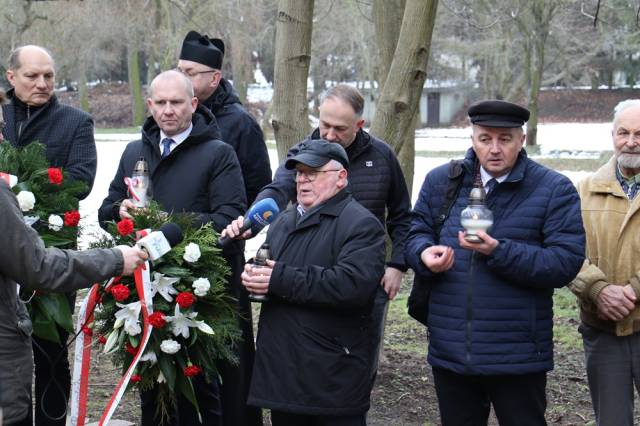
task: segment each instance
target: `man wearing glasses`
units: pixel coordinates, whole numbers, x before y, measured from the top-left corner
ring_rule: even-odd
[[[376,325],[372,320],[375,295],[384,272],[385,245],[383,228],[377,218],[354,199],[347,188],[349,160],[345,151],[339,144],[320,140],[311,140],[298,144],[299,151],[285,162],[285,167],[295,175],[297,202],[279,215],[270,227],[266,238],[274,259],[258,269],[247,264],[242,275],[243,285],[253,294],[269,294],[269,302],[262,304],[256,354],[248,404],[271,409],[271,425],[334,425],[353,426],[366,424],[365,414],[369,408],[371,391],[370,368],[376,353],[379,335]]]
[[[260,189],[271,182],[271,169],[267,150],[261,129],[255,120],[243,107],[233,86],[223,77],[221,70],[225,47],[221,39],[212,39],[191,30],[184,39],[177,68],[181,72],[190,80],[199,103],[210,110],[216,118],[221,134],[221,139],[234,148],[241,167],[248,204],[252,204]],[[262,416],[259,410],[246,407],[246,401],[254,354],[254,343],[251,308],[247,293],[238,282],[234,282],[230,289],[232,296],[238,300],[238,308],[243,339],[237,352],[238,366],[225,364],[221,366],[222,386],[221,392],[223,409],[224,424],[228,426],[251,426],[262,425]],[[237,244],[239,251],[245,247],[241,244]]]
[[[261,128],[255,120],[242,105],[235,90],[229,81],[223,78],[221,69],[225,50],[224,42],[216,38],[211,38],[191,30],[184,39],[177,68],[191,80],[195,94],[199,102],[213,113],[218,123],[223,141],[234,147],[242,169],[248,203],[252,204],[261,188],[271,182],[272,176],[268,154]]]

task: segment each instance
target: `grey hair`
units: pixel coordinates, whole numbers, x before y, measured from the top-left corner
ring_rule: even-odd
[[[55,63],[53,59],[53,56],[49,50],[43,47],[35,45],[23,45],[25,46],[20,46],[12,50],[9,56],[8,61],[8,70],[17,70],[23,65],[20,61],[20,54],[24,48],[36,48],[48,55],[52,62],[53,66],[55,70]]]
[[[334,159],[332,159],[326,164],[330,164],[332,168],[339,170],[345,169],[345,167],[338,161]]]
[[[177,78],[183,83],[185,91],[190,98],[194,98],[194,91],[193,86],[190,80],[182,73],[176,70],[169,70],[161,73],[156,76],[149,85],[147,92],[149,98],[153,98],[153,92],[154,88],[158,81],[172,79]]]
[[[364,108],[364,99],[361,93],[356,88],[346,84],[340,84],[331,87],[324,92],[321,97],[321,104],[327,99],[332,98],[341,100],[350,105],[358,117],[362,116]]]
[[[614,124],[617,122],[620,115],[624,110],[634,107],[640,107],[640,99],[628,99],[620,102],[615,106],[614,111],[614,115],[613,120]]]

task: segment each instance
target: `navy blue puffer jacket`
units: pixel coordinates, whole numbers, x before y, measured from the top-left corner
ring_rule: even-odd
[[[553,290],[567,285],[576,275],[584,261],[585,239],[578,195],[571,181],[562,175],[530,160],[523,150],[506,180],[498,185],[487,197],[487,205],[494,213],[494,224],[488,233],[500,243],[490,256],[460,248],[457,235],[461,230],[460,213],[466,207],[470,191],[473,186],[475,155],[470,148],[464,160],[464,178],[461,190],[441,231],[439,241],[433,231],[434,221],[443,202],[448,182],[448,165],[439,166],[426,176],[413,212],[412,224],[405,252],[407,261],[416,273],[428,279],[432,287],[429,305],[428,325],[430,333],[428,362],[433,366],[447,369],[460,374],[488,375],[509,374],[523,374],[547,371],[553,369],[553,304],[552,300]],[[425,248],[437,244],[452,246],[455,251],[455,261],[451,269],[435,275],[421,263],[420,254]]]

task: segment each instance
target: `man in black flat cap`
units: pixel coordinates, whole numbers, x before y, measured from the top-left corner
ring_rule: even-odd
[[[271,169],[267,150],[261,129],[255,120],[243,107],[232,85],[222,77],[221,70],[225,47],[222,40],[202,35],[195,31],[190,31],[184,39],[177,68],[190,79],[199,103],[209,109],[215,115],[221,134],[221,139],[234,148],[241,167],[248,204],[252,204],[260,189],[271,182]],[[224,426],[262,426],[262,416],[260,410],[251,407],[247,407],[246,403],[255,351],[251,307],[247,292],[237,283],[230,288],[232,296],[237,299],[243,340],[237,351],[238,365],[221,365],[220,370],[222,379],[221,394],[223,409]],[[242,243],[238,247],[245,248]]]
[[[546,373],[553,368],[552,297],[553,291],[570,283],[582,266],[585,250],[585,238],[577,190],[568,178],[528,159],[524,148],[525,136],[522,127],[529,117],[529,111],[519,105],[492,99],[472,105],[468,111],[472,127],[472,147],[458,167],[440,166],[427,174],[414,209],[411,228],[405,250],[406,260],[418,276],[430,286],[427,325],[430,333],[428,359],[432,367],[442,423],[446,425],[486,424],[492,404],[500,425],[545,425]],[[486,231],[477,231],[480,242],[468,242],[460,217],[473,187],[486,190],[486,205],[493,213],[493,225]],[[451,201],[448,215],[441,210],[446,201]]]
[[[234,147],[241,166],[249,205],[251,205],[261,188],[270,183],[272,176],[268,154],[261,128],[251,115],[242,105],[235,90],[229,81],[223,78],[221,69],[225,50],[225,46],[222,40],[202,35],[195,31],[190,31],[184,39],[177,68],[191,80],[197,100],[212,112],[216,118],[222,135],[222,140]]]
[[[374,298],[384,272],[385,252],[384,229],[376,217],[354,199],[346,188],[349,162],[346,151],[338,144],[320,140],[311,140],[300,143],[298,153],[286,160],[285,167],[295,171],[297,202],[279,215],[270,227],[266,239],[270,246],[274,261],[268,261],[268,266],[252,269],[248,264],[242,276],[245,287],[252,293],[269,294],[269,301],[262,305],[255,362],[248,404],[271,409],[271,422],[275,426],[313,425],[365,426],[372,385],[371,368],[379,338],[377,326],[372,320]]]

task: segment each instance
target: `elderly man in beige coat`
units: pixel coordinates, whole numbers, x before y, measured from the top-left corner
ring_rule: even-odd
[[[633,425],[634,387],[640,391],[640,308],[637,304],[640,299],[640,183],[640,99],[622,101],[616,106],[612,133],[614,154],[608,163],[578,185],[587,240],[587,259],[581,271],[569,286],[579,299],[582,322],[579,328],[583,338],[588,379],[597,425]]]

